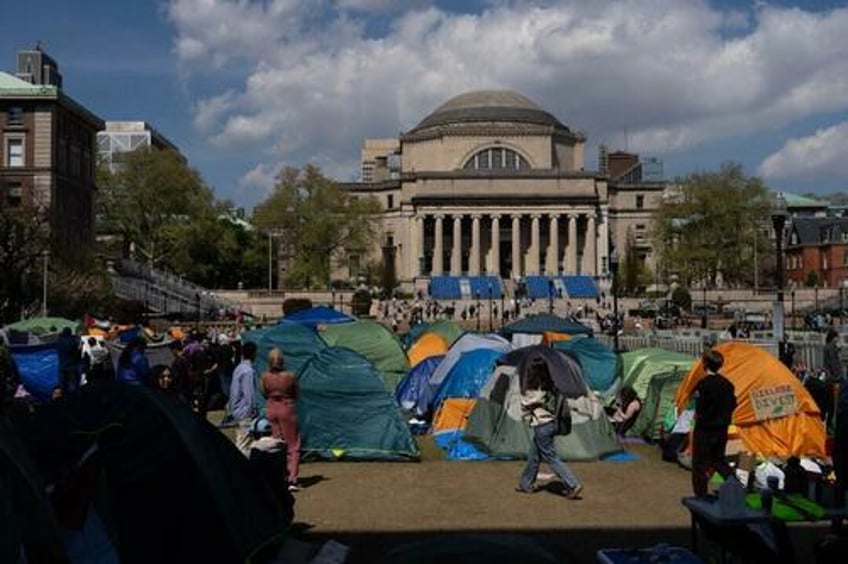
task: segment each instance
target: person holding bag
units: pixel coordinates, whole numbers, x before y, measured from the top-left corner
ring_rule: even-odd
[[[547,364],[542,358],[533,358],[526,365],[521,376],[521,405],[523,418],[528,421],[534,436],[527,457],[527,463],[520,476],[517,491],[521,493],[532,493],[536,491],[535,482],[541,460],[547,463],[563,484],[563,495],[570,499],[578,499],[584,487],[571,471],[557,456],[554,444],[554,439],[560,425],[555,414],[562,410],[557,408],[557,403],[561,406],[565,399],[558,400]]]

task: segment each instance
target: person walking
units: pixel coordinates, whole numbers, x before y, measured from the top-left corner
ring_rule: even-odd
[[[60,379],[59,384],[65,393],[69,393],[75,391],[79,385],[79,376],[81,348],[79,339],[74,335],[69,327],[64,327],[56,341],[56,349],[58,354],[59,370]]]
[[[572,472],[557,456],[554,444],[554,438],[557,427],[552,406],[555,398],[554,387],[547,364],[539,357],[530,360],[521,379],[521,395],[520,402],[523,419],[528,421],[533,433],[533,439],[527,457],[527,463],[520,476],[517,491],[521,493],[532,493],[537,490],[535,483],[541,461],[546,462],[561,481],[563,485],[563,495],[570,499],[578,499],[584,487]]]
[[[271,422],[272,436],[285,441],[287,462],[287,483],[289,491],[298,491],[300,437],[298,427],[297,406],[298,384],[296,376],[292,372],[284,371],[284,360],[282,352],[275,346],[268,355],[268,371],[263,374],[261,381],[261,388],[266,399],[265,407],[267,419]]]
[[[251,438],[250,437],[250,428],[252,421],[257,415],[257,408],[255,392],[256,381],[256,374],[253,364],[256,356],[257,348],[256,344],[252,342],[246,342],[242,349],[242,360],[234,371],[227,411],[232,418],[237,423],[236,438],[236,445],[245,456],[249,456]]]
[[[736,404],[735,389],[732,383],[719,372],[724,362],[723,354],[714,350],[708,350],[702,357],[702,362],[707,375],[695,387],[695,401],[694,426],[692,441],[692,482],[695,496],[707,496],[709,481],[713,473],[717,471],[726,478],[732,472],[725,459],[728,430]]]

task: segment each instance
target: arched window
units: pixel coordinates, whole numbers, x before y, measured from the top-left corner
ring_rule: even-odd
[[[467,161],[463,168],[466,170],[525,170],[530,168],[529,163],[518,153],[510,149],[501,147],[491,147],[478,152]]]

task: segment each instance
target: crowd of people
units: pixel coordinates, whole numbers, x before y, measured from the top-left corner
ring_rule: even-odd
[[[262,454],[254,452],[252,447],[257,444],[265,451],[284,451],[283,482],[289,491],[297,491],[300,441],[297,420],[297,379],[293,373],[285,370],[283,352],[273,348],[268,357],[268,371],[258,376],[255,367],[257,345],[249,341],[242,342],[240,335],[234,330],[209,329],[205,332],[191,331],[185,337],[171,340],[166,346],[170,356],[151,365],[147,340],[142,337],[134,338],[122,346],[109,347],[102,337],[74,334],[69,327],[60,332],[55,343],[58,359],[58,382],[50,395],[49,401],[59,401],[100,380],[115,380],[131,386],[145,387],[157,393],[170,396],[205,419],[211,410],[225,410],[224,426],[235,426],[236,446],[249,458],[263,458]],[[15,404],[37,407],[37,400],[27,392],[20,379],[8,348],[4,344],[0,349],[0,412],[14,408]],[[258,393],[264,398],[264,414],[260,413]],[[113,362],[112,349],[118,358]]]

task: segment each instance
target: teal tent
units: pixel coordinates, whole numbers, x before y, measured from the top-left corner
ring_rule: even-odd
[[[355,351],[341,347],[329,347],[312,357],[299,373],[298,417],[302,441],[303,459],[352,460],[419,460],[418,448],[392,395],[385,387],[379,373],[372,363]]]
[[[618,390],[618,357],[610,348],[594,338],[575,338],[565,341],[558,341],[553,344],[553,348],[571,354],[580,364],[583,376],[590,389],[600,393],[606,397],[611,397]]]
[[[388,390],[393,393],[397,385],[410,368],[407,357],[397,337],[385,326],[373,320],[360,320],[352,322],[325,326],[320,333],[323,340],[330,346],[346,347],[357,352],[373,363],[379,372]]]

